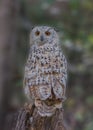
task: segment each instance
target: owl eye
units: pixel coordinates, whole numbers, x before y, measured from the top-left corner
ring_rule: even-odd
[[[37,36],[41,35],[40,34],[40,31],[36,31],[35,34]]]
[[[47,31],[44,33],[48,36],[50,36],[51,33],[48,31]]]

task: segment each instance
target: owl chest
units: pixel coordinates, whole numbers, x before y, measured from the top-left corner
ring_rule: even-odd
[[[61,62],[60,57],[60,56],[58,52],[54,53],[55,52],[46,52],[44,53],[43,53],[36,55],[36,56],[35,60],[36,58],[36,63],[35,67],[36,71],[38,67],[38,72],[44,73],[48,74],[49,73],[53,74],[51,73],[59,73],[60,69],[60,64],[61,66],[60,60]]]
[[[62,72],[61,72],[63,68],[62,69],[61,63],[62,65],[62,61],[61,57],[60,52],[46,52],[42,53],[36,54],[33,53],[30,60],[29,65],[29,69],[28,69],[26,74],[27,84],[29,87],[34,98],[37,94],[37,97],[42,98],[44,98],[49,97],[51,94],[51,88],[55,89],[54,91],[61,91],[61,86],[63,83],[62,76],[63,78]],[[59,86],[60,89],[56,90],[55,85],[56,86]],[[43,95],[47,95],[46,94],[48,95],[45,97],[46,96],[43,97]],[[58,83],[58,85],[55,84]],[[62,95],[62,92],[61,93]]]

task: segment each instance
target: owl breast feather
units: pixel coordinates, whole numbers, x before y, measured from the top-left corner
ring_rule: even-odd
[[[34,62],[35,62],[34,67],[32,67],[32,68],[28,73],[29,81],[28,79],[29,85],[29,86],[31,93],[33,96],[33,98],[38,98],[42,100],[45,100],[49,98],[50,97],[54,97],[54,95],[56,99],[60,98],[64,98],[65,92],[66,83],[66,79],[64,79],[63,71],[64,67],[64,61],[62,61],[62,56],[59,51],[54,52],[52,51],[53,52],[45,51],[41,51],[41,54],[40,51],[38,51],[39,53],[40,54],[36,53],[32,54],[32,60],[34,56],[35,61]],[[33,62],[29,65],[31,66],[29,67],[33,66]]]

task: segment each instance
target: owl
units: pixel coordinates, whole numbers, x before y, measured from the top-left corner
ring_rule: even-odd
[[[62,109],[62,104],[66,97],[65,96],[66,87],[67,75],[67,62],[65,56],[64,56],[60,47],[60,44],[58,35],[54,28],[46,26],[38,26],[34,28],[33,28],[30,34],[30,46],[29,53],[26,65],[25,65],[24,84],[24,90],[25,94],[28,98],[31,103],[31,104],[35,105],[36,108],[39,115],[43,117],[46,116],[51,116],[55,113],[56,109]]]

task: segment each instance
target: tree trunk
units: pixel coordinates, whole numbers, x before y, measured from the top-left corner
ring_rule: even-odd
[[[10,122],[10,125],[9,124],[8,122],[8,125],[6,125],[9,130],[66,130],[66,129],[63,122],[63,112],[62,108],[61,110],[56,110],[55,114],[53,116],[49,117],[41,117],[38,113],[36,108],[34,107],[35,108],[31,107],[30,108],[28,107],[20,109],[20,111],[14,115],[16,115],[15,117],[13,114],[12,119],[11,121],[13,122]],[[10,126],[10,127],[10,128],[8,127]]]
[[[11,94],[13,89],[12,82],[15,61],[16,55],[15,56],[16,50],[16,33],[17,35],[16,29],[17,23],[16,25],[17,20],[18,10],[18,5],[17,0],[0,0],[0,130],[2,130],[4,129],[3,125],[4,127],[5,116],[8,111],[9,104],[11,96]],[[12,87],[12,91],[11,89]]]

